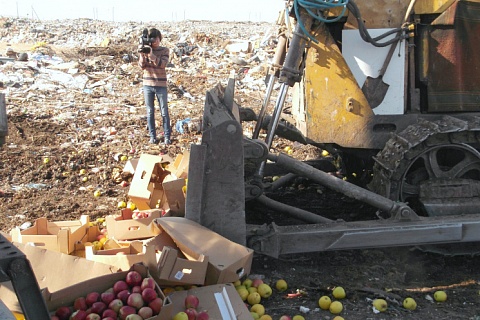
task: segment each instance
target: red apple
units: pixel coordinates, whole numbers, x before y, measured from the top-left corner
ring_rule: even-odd
[[[188,316],[188,320],[196,320],[198,313],[196,310],[197,309],[191,308],[187,308],[185,311],[185,312],[187,315]]]
[[[141,285],[143,279],[140,273],[136,271],[132,270],[127,273],[125,281],[130,287],[139,286]]]
[[[100,294],[97,292],[92,292],[88,294],[87,294],[86,298],[86,302],[87,306],[91,307],[92,306],[94,302],[96,302],[100,301]]]
[[[197,320],[209,320],[209,315],[207,311],[205,310],[198,312],[196,319]]]
[[[262,279],[253,279],[251,286],[257,288],[258,288],[259,285],[264,283]]]
[[[131,294],[129,290],[124,290],[122,291],[117,294],[117,298],[121,300],[125,306],[127,303],[128,298],[130,295]]]
[[[127,300],[127,304],[137,309],[137,310],[144,306],[144,301],[141,294],[139,293],[131,293]]]
[[[124,290],[125,290],[129,289],[128,285],[125,281],[121,280],[120,280],[116,282],[115,283],[113,286],[113,291],[117,296],[118,294],[118,293]]]
[[[117,317],[103,317],[102,320],[117,320]]]
[[[136,309],[130,306],[124,306],[120,308],[119,312],[118,316],[119,315],[120,320],[125,320],[128,315],[132,314],[136,314]]]
[[[55,315],[61,320],[68,320],[72,313],[72,309],[66,306],[61,306],[63,307],[60,307],[56,310]]]
[[[139,315],[144,319],[147,319],[152,317],[153,315],[153,311],[150,307],[146,306],[145,306],[141,308],[140,308],[137,313]]]
[[[109,305],[108,307],[117,313],[119,312],[120,308],[124,305],[121,299],[114,299]]]
[[[111,293],[110,291],[106,291],[101,294],[101,301],[105,303],[107,305],[112,301],[115,299],[115,295],[112,289]]]
[[[132,286],[131,292],[134,293],[141,293],[142,291],[141,287],[139,286],[134,286],[133,288]]]
[[[197,309],[199,304],[199,300],[197,296],[190,294],[186,296],[185,301],[185,308],[190,308]]]
[[[145,288],[141,293],[143,300],[147,303],[151,302],[152,301],[158,297],[157,292],[153,289],[149,288]]]
[[[158,315],[159,314],[161,310],[163,305],[163,301],[162,298],[158,297],[157,298],[150,302],[148,305],[152,310],[154,315]]]
[[[107,309],[107,305],[104,302],[100,301],[98,302],[94,302],[91,307],[91,309],[92,313],[96,313],[96,314],[100,315]]]
[[[101,320],[101,319],[100,315],[99,315],[95,313],[91,313],[87,315],[86,320]]]
[[[287,315],[282,315],[284,316],[281,316],[279,320],[291,320],[291,317]]]
[[[85,320],[87,316],[87,312],[84,310],[77,310],[73,312],[69,319],[70,320]]]
[[[50,320],[59,320],[59,318],[57,316],[53,315],[50,317]]]
[[[114,319],[118,318],[117,317],[117,312],[115,310],[111,309],[106,309],[102,314],[102,319],[110,317]]]
[[[153,279],[154,278],[152,278],[147,277],[143,279],[141,284],[141,288],[143,291],[146,287],[147,288],[155,289],[155,283]]]
[[[73,307],[74,310],[87,310],[88,307],[86,303],[85,297],[79,297],[75,299]]]

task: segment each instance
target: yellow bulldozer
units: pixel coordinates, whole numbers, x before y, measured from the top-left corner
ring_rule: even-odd
[[[275,257],[283,254],[348,249],[396,246],[461,244],[480,249],[480,79],[480,0],[288,0],[279,16],[275,55],[270,62],[264,101],[257,113],[238,105],[234,99],[235,81],[231,78],[227,87],[217,86],[207,92],[202,125],[202,143],[191,147],[186,216],[236,242],[247,245],[260,253]],[[286,205],[268,198],[267,192],[273,185],[265,180],[273,168],[280,168],[288,175],[301,176],[378,209],[375,217],[358,217],[353,221],[340,220]],[[318,147],[340,155],[345,172],[358,173],[365,183],[360,184],[342,180],[307,162],[296,160],[283,153],[272,153],[272,143],[277,136]],[[259,201],[268,206],[289,212],[303,223],[284,226],[278,222],[259,225],[246,224],[245,204],[249,201]],[[256,120],[252,136],[245,136],[242,123]],[[271,101],[273,88],[278,88],[277,100]],[[259,139],[261,130],[266,131],[266,139]]]

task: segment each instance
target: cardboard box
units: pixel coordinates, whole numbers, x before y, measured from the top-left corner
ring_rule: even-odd
[[[193,252],[188,257],[178,248],[170,237],[165,232],[157,237],[144,241],[134,241],[127,243],[118,243],[112,239],[107,240],[105,244],[106,250],[95,250],[93,245],[86,245],[85,250],[85,257],[89,260],[107,264],[114,266],[122,270],[128,270],[134,263],[142,263],[149,268],[150,273],[157,283],[161,285],[181,285],[188,284],[203,285],[205,280],[206,272],[208,265],[208,258],[201,254],[197,254]]]
[[[151,240],[145,245],[154,247],[157,253],[156,261],[157,261],[156,269],[151,268],[151,272],[155,280],[161,285],[180,285],[184,284],[203,285],[205,281],[206,273],[208,266],[208,257],[203,254],[195,252],[183,247],[179,248],[171,237],[167,233],[163,232]]]
[[[199,306],[196,310],[207,310],[210,319],[221,320],[251,320],[252,318],[250,312],[242,300],[232,284],[218,284],[208,286],[195,288],[181,291],[176,291],[167,297],[159,317],[160,320],[170,320],[179,312],[185,310],[184,303],[185,297],[189,294],[193,294],[199,297]]]
[[[56,291],[46,288],[42,293],[48,308],[52,312],[61,306],[72,306],[74,301],[78,297],[85,296],[89,293],[95,291],[101,293],[112,287],[116,281],[123,280],[126,278],[126,274],[131,270],[137,271],[144,277],[151,277],[146,266],[142,264],[135,264],[130,270],[107,275],[103,275],[81,282],[69,287]],[[165,296],[158,285],[156,285],[156,290],[159,297],[165,300]],[[159,319],[158,315],[148,319]]]
[[[52,291],[58,291],[83,281],[102,275],[117,273],[119,270],[115,267],[101,263],[86,260],[86,259],[73,256],[46,249],[20,243],[12,243],[16,246],[25,254],[31,265],[40,289],[48,287]],[[10,310],[19,312],[23,312],[21,308],[11,282],[8,281],[0,283],[0,297]]]
[[[35,246],[68,254],[72,253],[75,249],[75,244],[83,240],[89,226],[89,215],[82,215],[80,220],[68,221],[60,221],[50,222],[44,217],[36,219],[33,226],[24,230],[17,227],[11,230],[12,241],[26,244],[27,243],[35,244]]]
[[[171,214],[177,216],[184,216],[185,212],[185,196],[182,189],[185,185],[188,172],[188,163],[189,159],[188,155],[179,155],[173,163],[162,156],[158,156],[146,154],[142,154],[135,167],[135,172],[131,184],[128,195],[131,201],[134,202],[139,210],[145,210],[157,208],[170,209]],[[134,164],[123,170],[131,171]]]
[[[154,220],[156,224],[171,237],[181,251],[191,254],[203,254],[209,259],[205,282],[205,285],[219,284],[224,283],[230,283],[235,281],[250,273],[253,256],[253,250],[236,243],[204,227],[197,223],[182,217],[162,217],[164,218]]]
[[[161,184],[163,179],[170,173],[163,169],[162,163],[166,162],[163,157],[149,154],[142,154],[136,166],[135,171],[128,194],[130,200],[134,202],[136,206],[139,210],[146,210],[156,208],[157,204],[159,204],[161,208],[166,202],[165,195]]]
[[[113,240],[108,240],[110,249],[100,250],[95,250],[93,244],[86,244],[85,249],[85,259],[111,265],[123,271],[129,270],[134,264],[141,263],[145,264],[148,268],[155,268],[156,266],[155,248],[152,246],[144,246],[143,241],[133,241],[126,246],[123,246],[117,243]]]
[[[144,210],[149,213],[149,217],[140,219],[132,219],[132,210],[125,208],[127,209],[122,209],[120,215],[110,215],[106,217],[106,221],[108,237],[119,240],[133,240],[150,238],[159,234],[160,232],[156,225],[153,221],[157,218],[161,218],[163,210],[158,209]]]

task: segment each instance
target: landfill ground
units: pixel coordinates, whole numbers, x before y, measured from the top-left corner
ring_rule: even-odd
[[[169,69],[169,96],[172,127],[184,121],[185,125],[174,131],[172,146],[149,145],[141,89],[141,70],[135,65],[135,51],[142,24],[126,24],[79,20],[51,24],[24,20],[0,18],[0,56],[9,46],[18,52],[28,52],[31,60],[0,65],[0,91],[6,94],[9,135],[0,151],[0,231],[7,233],[14,227],[31,224],[36,218],[45,217],[53,221],[74,220],[87,213],[93,220],[116,212],[118,201],[128,201],[128,187],[120,184],[132,177],[121,172],[125,164],[121,155],[135,158],[144,153],[176,155],[189,149],[190,145],[200,141],[201,135],[186,119],[192,124],[201,119],[205,93],[219,82],[225,84],[231,69],[237,73],[236,100],[241,106],[259,110],[265,89],[261,67],[272,53],[272,47],[267,44],[250,53],[225,53],[222,46],[231,39],[251,40],[265,38],[273,28],[268,24],[245,24],[201,22],[163,23],[164,43],[173,49],[184,40],[199,47],[180,57],[175,56]],[[272,297],[261,301],[273,319],[278,320],[283,315],[302,314],[307,320],[335,318],[331,312],[319,309],[318,300],[323,294],[332,298],[332,288],[342,286],[346,291],[341,316],[345,319],[480,319],[480,256],[446,256],[407,247],[292,254],[277,259],[255,253],[251,274],[274,287]],[[370,208],[306,180],[297,181],[269,196],[294,206],[306,206],[313,212],[326,212],[339,218],[372,214]],[[300,160],[319,158],[321,153],[314,147],[301,145],[278,139],[273,146],[278,152],[289,146],[293,148],[292,156]],[[247,203],[247,216],[256,221],[289,221],[287,217],[252,203]],[[389,307],[385,312],[378,313],[371,307],[374,298],[386,299]],[[413,297],[419,306],[411,312],[400,305],[405,297]],[[444,290],[448,296],[446,302],[434,302],[433,295],[436,290]],[[274,288],[277,279],[286,279],[288,290],[280,293]],[[64,64],[54,70],[54,62],[47,57],[60,57]],[[71,82],[68,74],[84,82],[82,88]],[[119,31],[105,46],[103,41],[113,30]],[[245,124],[245,133],[251,132],[252,124]],[[93,196],[96,189],[101,191],[100,197]]]

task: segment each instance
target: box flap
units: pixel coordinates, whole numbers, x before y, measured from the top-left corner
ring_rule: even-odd
[[[209,267],[207,271],[207,275],[206,284],[223,283],[233,282],[239,279],[245,275],[249,274],[253,257],[253,250],[236,243],[206,228],[195,222],[185,218],[179,217],[164,217],[161,219],[156,219],[155,223],[171,237],[175,242],[178,248],[186,255],[197,256],[202,253],[209,258]]]
[[[196,295],[199,299],[199,303],[198,310],[208,310],[209,318],[217,320],[224,319],[247,320],[251,320],[252,318],[250,312],[245,304],[242,300],[232,284],[218,284],[208,286],[195,288],[187,290],[179,291],[174,292],[166,298],[167,302],[161,310],[159,320],[170,320],[179,312],[185,310],[184,301],[186,296],[190,294]]]
[[[40,288],[48,287],[53,291],[57,291],[77,283],[100,275],[116,273],[120,270],[115,267],[101,263],[86,260],[86,259],[61,253],[54,251],[14,242],[13,244],[16,246],[25,254],[31,265]],[[22,312],[11,282],[2,282],[0,285],[0,296],[10,310]],[[75,274],[74,278],[71,274]]]
[[[185,198],[184,193],[182,188],[184,187],[186,183],[185,179],[172,179],[173,177],[171,174],[164,179],[164,181],[162,184],[170,211],[172,216],[178,216],[182,217],[185,216]]]

